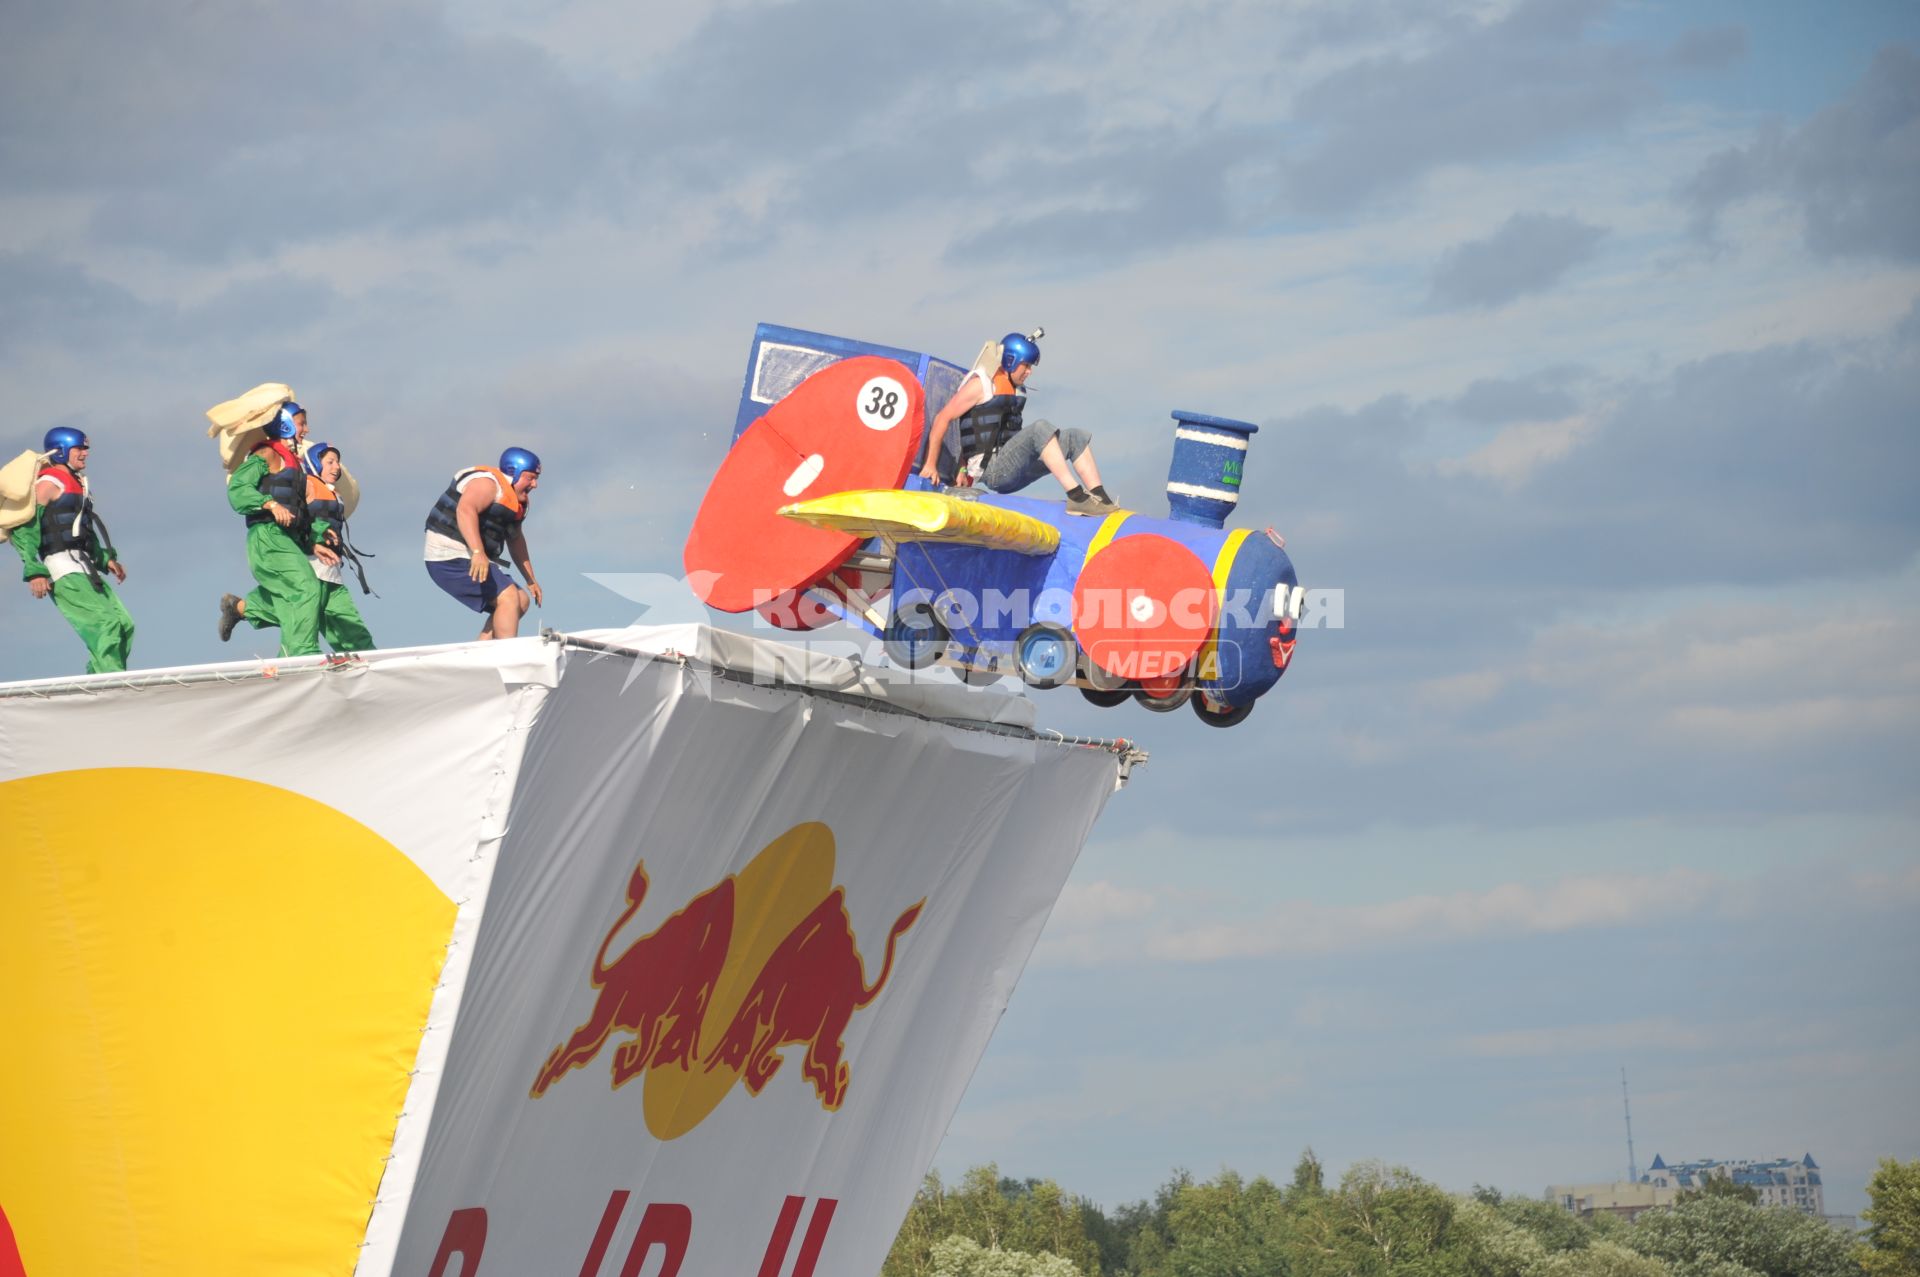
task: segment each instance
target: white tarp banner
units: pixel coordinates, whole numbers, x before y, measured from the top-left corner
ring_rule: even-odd
[[[0,696],[0,1062],[0,1273],[352,1272],[362,1252],[371,1200],[405,1192],[425,1131],[523,741],[514,729],[546,691],[537,681],[510,687],[498,666],[409,658],[324,670],[313,664],[185,672],[177,680],[77,679],[62,691]]]
[[[949,727],[817,697],[702,677],[675,665],[574,659],[546,707],[528,755],[394,1271],[425,1274],[464,1248],[501,1273],[874,1274],[879,1267],[1064,880],[1116,778],[1113,754]]]
[[[585,651],[537,640],[370,654],[366,664],[208,667],[165,680],[102,676],[57,686],[0,685],[0,1021],[14,1046],[0,1056],[0,1271],[301,1271],[453,1277],[532,1273],[815,1277],[875,1274],[1122,761],[1113,751],[1037,739],[1020,726],[931,721],[958,705],[949,689],[874,688],[843,668],[685,626],[609,636],[628,648],[704,653],[717,663]],[[741,675],[754,666],[779,672],[775,687]]]

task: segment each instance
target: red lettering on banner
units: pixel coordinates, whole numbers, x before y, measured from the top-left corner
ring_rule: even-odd
[[[794,1277],[812,1277],[837,1204],[836,1199],[819,1199],[815,1208],[795,1266]]]
[[[597,1277],[619,1219],[630,1194],[627,1190],[615,1190],[611,1194],[587,1254],[580,1269],[580,1277]]]
[[[457,1209],[450,1214],[440,1245],[430,1268],[428,1277],[447,1277],[448,1264],[457,1253],[461,1260],[458,1277],[477,1277],[488,1230],[487,1213],[483,1207]]]
[[[644,1269],[658,1277],[678,1277],[689,1255],[693,1222],[692,1210],[685,1204],[655,1202],[647,1206],[617,1277],[639,1277]],[[793,1241],[808,1198],[789,1194],[780,1209],[756,1277],[781,1277],[790,1256],[794,1262],[789,1277],[815,1277],[839,1200],[830,1198],[817,1198],[796,1251]],[[481,1256],[488,1237],[488,1214],[481,1206],[452,1211],[427,1277],[479,1277]],[[610,1194],[579,1270],[579,1277],[603,1277],[603,1267],[631,1194],[620,1188]],[[647,1268],[657,1250],[658,1268]]]
[[[692,1226],[691,1209],[684,1204],[652,1203],[646,1209],[631,1249],[621,1270],[620,1277],[637,1277],[650,1252],[657,1246],[666,1253],[657,1277],[676,1277],[687,1256]]]
[[[804,1201],[801,1197],[789,1195],[784,1201],[758,1272],[757,1277],[779,1277],[780,1270],[790,1245],[792,1233]]]
[[[792,1234],[805,1200],[798,1196],[788,1196],[783,1204],[758,1273],[758,1277],[779,1277],[791,1244]],[[814,1209],[793,1270],[793,1277],[812,1277],[837,1205],[837,1199],[819,1199]]]

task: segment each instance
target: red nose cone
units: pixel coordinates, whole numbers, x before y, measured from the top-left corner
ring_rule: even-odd
[[[1142,681],[1165,678],[1179,672],[1193,657],[1212,630],[1218,609],[1213,582],[1206,564],[1188,548],[1169,538],[1152,533],[1122,537],[1098,553],[1081,572],[1074,592],[1076,636],[1092,662],[1116,677]]]
[[[846,490],[900,487],[910,466],[924,427],[923,391],[917,378],[897,361],[863,355],[832,364],[806,380],[746,430],[730,450],[698,510],[682,558],[696,589],[713,573],[702,600],[721,611],[744,612],[785,593],[808,586],[844,562],[862,538],[781,519],[776,510],[793,502]]]

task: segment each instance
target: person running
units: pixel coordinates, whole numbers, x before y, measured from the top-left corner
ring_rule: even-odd
[[[307,475],[306,508],[311,522],[314,551],[308,561],[321,585],[320,629],[323,638],[335,654],[368,650],[376,646],[354,602],[344,574],[350,562],[364,594],[370,592],[359,551],[349,541],[345,503],[337,488],[343,468],[339,448],[320,440],[306,450],[302,463]],[[332,551],[331,563],[318,557],[321,548]]]
[[[293,449],[299,430],[291,404],[284,405],[264,426],[266,437],[231,474],[227,490],[230,507],[245,518],[247,529],[247,558],[257,585],[244,599],[231,593],[221,597],[218,633],[224,643],[243,618],[255,629],[279,627],[281,636],[279,655],[289,657],[320,654],[321,583],[308,562],[310,556],[325,564],[337,564],[338,556],[326,546],[314,546],[306,499],[308,477]]]
[[[34,515],[10,533],[8,538],[23,562],[23,576],[35,599],[50,597],[89,650],[87,674],[126,670],[135,630],[132,617],[102,574],[124,584],[127,572],[111,542],[107,528],[95,510],[86,471],[91,445],[84,431],[57,426],[45,434],[42,447],[47,457],[33,480]]]
[[[1032,336],[1012,332],[1003,337],[998,369],[974,368],[932,421],[921,477],[954,484],[963,477],[999,494],[1019,491],[1049,473],[1065,490],[1068,514],[1104,516],[1118,508],[1103,486],[1087,432],[1075,429],[1061,430],[1044,420],[1023,421],[1027,382],[1040,359],[1037,330]]]
[[[538,485],[541,469],[539,457],[523,447],[509,447],[501,454],[498,467],[474,466],[458,471],[426,517],[425,568],[436,584],[453,598],[487,618],[478,637],[483,640],[516,637],[521,618],[531,604],[543,603],[543,591],[532,570],[524,528],[531,494]],[[503,553],[509,551],[526,582],[523,590],[504,569]]]

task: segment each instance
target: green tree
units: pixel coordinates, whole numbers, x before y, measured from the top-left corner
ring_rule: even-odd
[[[1448,1247],[1476,1277],[1528,1277],[1547,1257],[1547,1249],[1531,1232],[1507,1218],[1503,1211],[1476,1192],[1474,1196],[1459,1202],[1449,1232]]]
[[[1608,1241],[1596,1241],[1585,1247],[1546,1255],[1527,1270],[1522,1277],[1670,1277],[1673,1271],[1663,1260],[1643,1255]]]
[[[1549,1253],[1583,1249],[1594,1239],[1594,1228],[1574,1214],[1546,1200],[1535,1198],[1509,1197],[1497,1205],[1502,1218],[1531,1233]]]
[[[1849,1240],[1820,1220],[1791,1210],[1753,1206],[1728,1196],[1704,1196],[1666,1210],[1650,1211],[1640,1216],[1623,1236],[1626,1245],[1639,1253],[1667,1261],[1677,1277],[1856,1277],[1861,1270],[1851,1257]]]
[[[1099,1272],[1112,1275],[1122,1274],[1126,1268],[1129,1236],[1120,1218],[1111,1218],[1094,1203],[1082,1201],[1080,1205],[1081,1227],[1084,1234],[1094,1246],[1098,1257]]]
[[[1862,1268],[1874,1277],[1920,1277],[1920,1160],[1905,1162],[1884,1158],[1866,1186],[1870,1204],[1861,1216],[1868,1224],[1866,1240],[1854,1253]]]
[[[1081,1277],[1081,1271],[1068,1260],[1053,1254],[983,1247],[971,1238],[955,1235],[933,1244],[929,1257],[929,1277]]]
[[[910,1208],[882,1269],[882,1277],[928,1277],[931,1247],[944,1236],[946,1190],[937,1171],[928,1173]]]
[[[1699,1186],[1680,1190],[1675,1199],[1677,1205],[1708,1198],[1726,1198],[1757,1206],[1760,1202],[1760,1192],[1753,1186],[1736,1183],[1730,1176],[1718,1175],[1707,1175]]]
[[[1224,1171],[1216,1180],[1184,1187],[1175,1197],[1168,1215],[1170,1243],[1162,1270],[1170,1277],[1282,1277],[1287,1272],[1283,1244],[1286,1231],[1282,1195],[1274,1184],[1262,1177],[1246,1182],[1233,1171]]]
[[[926,1177],[882,1270],[883,1277],[933,1277],[934,1246],[956,1236],[976,1242],[982,1250],[1056,1255],[1070,1263],[1076,1272],[1098,1277],[1101,1273],[1098,1249],[1085,1233],[1083,1204],[1051,1181],[1002,1179],[996,1166],[988,1165],[969,1169],[956,1186],[946,1187],[936,1174]]]
[[[1289,1205],[1296,1205],[1309,1199],[1325,1195],[1324,1168],[1312,1149],[1309,1145],[1303,1152],[1295,1168],[1292,1180],[1286,1192],[1286,1199]]]
[[[1106,1271],[1126,1274],[1130,1277],[1163,1277],[1172,1244],[1172,1211],[1181,1193],[1195,1182],[1186,1169],[1176,1169],[1170,1178],[1156,1190],[1154,1201],[1133,1203],[1116,1212],[1116,1227],[1125,1245],[1124,1262],[1116,1263]]]
[[[1413,1277],[1443,1277],[1471,1272],[1465,1246],[1466,1234],[1454,1236],[1455,1216],[1463,1203],[1405,1169],[1367,1161],[1350,1168],[1335,1191],[1289,1211],[1289,1231],[1284,1252],[1293,1277],[1370,1277],[1390,1273]]]

